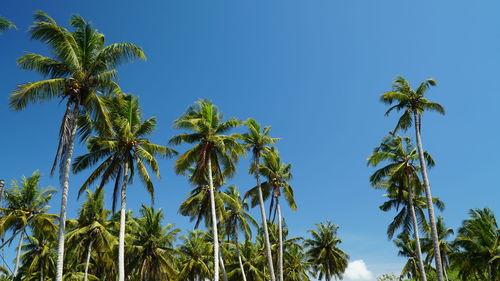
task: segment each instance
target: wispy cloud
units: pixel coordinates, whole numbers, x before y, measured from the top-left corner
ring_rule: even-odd
[[[362,260],[354,260],[356,261],[349,262],[348,266],[344,274],[344,277],[348,280],[370,281],[375,280],[374,275],[367,267],[364,261]]]

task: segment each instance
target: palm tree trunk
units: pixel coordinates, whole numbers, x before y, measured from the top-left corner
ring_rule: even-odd
[[[88,248],[88,251],[86,261],[84,275],[84,281],[87,281],[88,279],[88,271],[91,255],[93,241],[90,241]]]
[[[422,281],[427,281],[427,278],[423,261],[419,235],[419,228],[416,215],[415,210],[413,199],[413,187],[412,189],[410,185],[409,190],[409,206],[413,222],[414,230],[414,236],[416,245],[417,257]]]
[[[238,260],[241,272],[243,279],[243,281],[247,281],[245,272],[241,256],[241,254],[239,246],[238,238],[238,234],[236,232],[235,237],[235,241],[236,247],[238,258]]]
[[[224,281],[228,281],[227,272],[226,274],[225,266],[221,251],[220,250],[220,246],[219,249],[219,259],[222,273],[223,277],[223,279]]]
[[[209,186],[211,206],[212,224],[212,228],[214,240],[214,281],[219,281],[219,263],[217,262],[219,259],[219,248],[218,237],[217,220],[215,203],[214,192],[213,180],[212,173],[212,167],[211,158],[208,154],[208,166]],[[124,280],[119,280],[122,281]]]
[[[22,231],[21,234],[19,241],[18,246],[16,257],[15,267],[13,276],[16,277],[18,272],[20,259],[21,253],[22,243],[24,239],[24,231]]]
[[[64,252],[66,212],[68,198],[69,186],[69,179],[71,164],[72,157],[74,149],[74,142],[77,129],[78,105],[75,105],[75,108],[70,117],[71,118],[70,123],[72,127],[68,145],[68,150],[65,155],[66,157],[64,166],[63,185],[61,199],[61,203],[59,219],[58,247],[57,253],[56,274],[56,281],[63,281]],[[72,103],[68,101],[67,110],[71,110]]]
[[[120,217],[119,240],[118,258],[119,274],[119,281],[125,281],[125,264],[124,257],[125,235],[126,213],[126,190],[128,179],[128,161],[126,161],[124,165],[123,180],[121,191],[121,204]]]
[[[441,257],[439,246],[439,238],[438,238],[436,222],[431,190],[426,168],[426,165],[420,131],[421,122],[420,115],[414,112],[415,128],[419,158],[421,167],[421,171],[424,182],[424,186],[425,190],[428,208],[428,211],[431,229],[431,234],[433,242],[435,256],[435,260],[436,274],[439,281],[444,281],[443,274],[442,262]]]
[[[265,240],[267,257],[271,281],[276,281],[276,279],[274,271],[274,266],[273,264],[271,248],[269,235],[267,221],[265,211],[263,196],[260,179],[260,176],[258,172],[256,172],[256,177],[258,189],[259,202],[261,214],[262,223],[264,231],[264,236]],[[255,162],[255,165],[258,166],[258,157]]]
[[[278,214],[278,218],[279,238],[279,281],[283,281],[283,250],[282,231],[282,219],[280,206],[278,198],[276,201],[276,205]]]

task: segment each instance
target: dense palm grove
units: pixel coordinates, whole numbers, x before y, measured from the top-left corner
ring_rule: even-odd
[[[4,260],[1,280],[141,280],[217,280],[271,281],[328,280],[342,279],[350,257],[341,249],[337,226],[330,222],[317,223],[306,237],[291,237],[281,211],[283,202],[293,210],[297,209],[291,165],[283,162],[278,151],[279,139],[272,136],[270,127],[263,127],[255,120],[224,119],[218,108],[208,100],[199,100],[172,123],[179,133],[171,138],[167,146],[153,143],[149,138],[156,128],[156,119],[143,117],[138,98],[124,92],[117,83],[117,68],[120,64],[147,58],[142,49],[131,43],[105,44],[104,35],[81,17],[72,16],[68,30],[44,12],[36,12],[29,33],[32,39],[41,41],[51,49],[52,57],[32,53],[21,56],[17,61],[20,68],[38,72],[44,79],[19,85],[9,97],[12,110],[22,110],[33,103],[56,100],[66,105],[61,121],[56,153],[51,172],[59,174],[60,190],[40,186],[41,175],[37,172],[13,181],[1,194],[0,233],[3,237],[1,248],[11,247],[15,254],[14,264]],[[395,211],[394,219],[388,226],[387,234],[407,262],[398,276],[384,275],[378,280],[500,280],[500,230],[491,209],[474,209],[456,232],[446,226],[443,218],[435,216],[435,209],[444,210],[444,203],[432,195],[427,170],[436,164],[431,154],[424,151],[421,136],[422,116],[425,111],[446,112],[442,106],[426,99],[424,93],[437,82],[429,78],[413,90],[405,78],[397,77],[391,90],[381,95],[381,101],[391,106],[386,113],[403,112],[394,128],[368,158],[368,165],[377,167],[370,179],[372,186],[385,192],[386,202],[379,207],[384,212]],[[127,209],[127,186],[138,179],[154,201],[155,187],[151,178],[160,177],[159,166],[164,158],[175,159],[174,171],[192,184],[192,190],[179,207],[179,212],[194,223],[193,230],[182,231],[166,221],[162,209],[143,205],[137,217]],[[77,188],[81,203],[77,218],[67,218],[66,213],[71,174],[86,174],[84,183],[72,183],[71,193]],[[228,182],[238,172],[255,179],[255,186],[241,190]],[[56,192],[61,192],[60,214],[50,214],[49,203]],[[16,27],[6,19],[0,18],[0,32]],[[87,152],[82,155],[73,155],[75,143],[87,146]],[[238,160],[250,161],[249,171],[237,171]],[[415,145],[412,137],[399,135],[412,127],[415,131]],[[249,210],[256,207],[261,215],[258,219],[251,216]],[[105,196],[112,199],[112,210],[105,209]],[[185,152],[176,151],[175,145],[188,146]]]

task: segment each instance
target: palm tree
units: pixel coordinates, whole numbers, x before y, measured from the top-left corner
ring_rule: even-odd
[[[308,255],[304,251],[303,247],[297,244],[289,246],[285,254],[284,263],[284,281],[310,281],[309,275],[310,271],[310,264]]]
[[[449,242],[447,240],[450,236],[454,234],[454,229],[446,227],[443,217],[439,216],[437,220],[437,228],[439,240],[439,244],[440,248],[442,261],[443,265],[443,270],[446,280],[449,280],[447,270],[449,266],[449,258],[452,253],[456,250],[454,246]],[[434,249],[432,245],[432,239],[424,238],[423,241],[423,249],[427,254],[426,261],[427,263],[431,262],[434,258]],[[429,229],[426,229],[428,237],[430,236]]]
[[[53,174],[59,162],[62,189],[59,232],[56,281],[62,281],[63,272],[64,242],[67,200],[68,196],[70,168],[74,145],[74,141],[77,130],[77,119],[80,114],[94,117],[104,121],[97,124],[109,124],[109,119],[100,96],[103,93],[120,91],[115,79],[117,75],[116,67],[122,63],[136,59],[146,59],[142,49],[131,43],[117,43],[106,46],[104,42],[104,35],[100,33],[80,16],[73,16],[69,23],[74,29],[73,33],[58,25],[56,21],[45,13],[38,10],[34,15],[34,24],[29,30],[32,39],[40,40],[48,45],[55,57],[54,58],[32,53],[21,56],[17,61],[19,66],[23,69],[36,71],[48,79],[19,85],[10,98],[10,107],[15,110],[22,110],[30,103],[41,102],[53,99],[65,100],[66,104],[66,110],[62,119],[59,135],[59,142],[52,169]]]
[[[261,184],[264,200],[271,196],[270,211],[270,216],[274,210],[274,216],[278,215],[279,243],[279,256],[278,260],[279,274],[279,280],[283,281],[283,232],[281,210],[279,200],[281,193],[283,193],[287,202],[292,210],[296,210],[297,206],[294,197],[293,187],[287,182],[292,179],[291,168],[291,164],[285,164],[282,162],[278,152],[275,148],[271,148],[269,151],[263,154],[263,164],[258,165],[258,172],[268,180]],[[247,192],[246,197],[258,198],[254,194],[260,190],[258,185]],[[252,205],[256,205],[255,200],[252,200]]]
[[[225,178],[233,176],[235,172],[235,165],[240,155],[244,153],[243,147],[238,143],[235,135],[224,135],[232,129],[239,126],[240,122],[234,118],[226,121],[222,121],[222,114],[218,111],[217,107],[207,100],[199,100],[196,105],[190,107],[180,118],[174,121],[174,127],[178,129],[182,129],[190,131],[192,133],[183,133],[174,137],[170,140],[170,144],[178,145],[182,143],[195,144],[194,147],[187,151],[176,160],[175,169],[178,174],[183,173],[193,166],[195,167],[190,180],[196,185],[204,184],[207,173],[208,175],[209,189],[210,195],[213,237],[218,237],[216,204],[215,199],[214,182],[223,182]],[[219,281],[219,244],[218,239],[214,239],[214,280]]]
[[[458,230],[458,234],[453,244],[458,248],[457,252],[451,254],[451,258],[453,267],[458,269],[459,276],[464,280],[472,280],[473,278],[481,280],[498,280],[500,273],[500,230],[494,214],[489,208],[483,209],[474,209],[469,212],[471,218],[464,221],[462,225]]]
[[[267,126],[262,129],[260,124],[253,119],[249,118],[245,123],[248,128],[248,132],[238,136],[243,141],[246,150],[252,153],[252,161],[249,172],[255,176],[257,182],[258,192],[257,192],[260,209],[265,241],[267,258],[271,281],[275,281],[276,279],[274,271],[273,262],[267,226],[267,221],[265,213],[264,201],[262,191],[260,179],[260,174],[258,171],[258,167],[262,153],[269,151],[269,146],[276,143],[279,139],[277,138],[271,138],[269,135],[271,127]]]
[[[137,98],[129,95],[122,95],[107,99],[106,103],[112,118],[112,132],[99,131],[100,135],[91,137],[87,140],[89,153],[77,157],[72,169],[76,173],[93,166],[102,160],[102,162],[91,174],[81,187],[80,193],[96,180],[101,178],[100,189],[111,179],[115,180],[113,196],[113,211],[120,190],[121,195],[119,246],[119,281],[125,281],[125,261],[124,256],[125,234],[126,202],[126,190],[128,183],[132,181],[134,174],[137,169],[139,177],[154,201],[154,187],[147,168],[148,165],[159,179],[160,174],[156,156],[168,157],[177,153],[173,150],[161,145],[154,144],[146,137],[152,133],[157,125],[154,117],[143,121]],[[119,189],[121,180],[121,190]]]
[[[16,27],[11,21],[6,18],[2,17],[0,17],[0,33],[2,33],[7,30],[12,28],[16,28]]]
[[[174,258],[175,251],[173,247],[173,243],[180,231],[171,224],[163,226],[162,221],[164,217],[162,209],[155,210],[151,207],[143,205],[140,210],[141,216],[134,221],[134,225],[131,229],[130,242],[127,251],[127,256],[131,257],[128,263],[135,270],[132,274],[139,281],[171,280],[175,280],[178,273],[175,267]]]
[[[322,281],[324,277],[328,281],[332,280],[332,277],[342,279],[343,274],[348,265],[349,256],[337,246],[342,242],[340,238],[337,237],[338,226],[334,225],[329,221],[325,223],[316,224],[317,229],[313,230],[309,230],[309,232],[313,237],[305,240],[305,245],[308,247],[307,254],[310,258],[309,262],[311,263],[314,274]]]
[[[180,272],[178,276],[178,280],[183,280],[194,281],[205,280],[212,277],[213,273],[210,269],[211,266],[210,261],[210,256],[212,253],[213,249],[210,244],[206,242],[204,231],[196,230],[197,231],[192,231],[186,236],[182,236],[181,239],[184,242],[179,246],[179,251],[181,255],[182,264]]]
[[[23,266],[20,269],[20,275],[23,276],[22,280],[31,281],[39,280],[42,281],[46,280],[46,277],[55,275],[56,263],[55,241],[56,233],[51,231],[47,232],[40,231],[36,231],[33,236],[27,236],[28,244],[22,246],[24,252],[21,257]]]
[[[245,241],[251,240],[251,226],[257,227],[258,225],[254,218],[247,212],[249,208],[248,204],[245,200],[241,198],[240,194],[235,186],[230,186],[225,192],[232,200],[233,204],[227,206],[227,216],[224,222],[224,226],[225,234],[233,239],[236,248],[238,260],[240,267],[242,279],[243,281],[247,281],[243,263],[240,251],[240,246],[238,238],[241,230],[244,233]]]
[[[108,219],[110,211],[104,209],[104,198],[102,189],[99,189],[93,193],[89,190],[87,190],[87,198],[79,212],[79,219],[75,222],[76,228],[67,234],[67,243],[72,246],[73,249],[77,249],[78,253],[85,254],[86,252],[84,275],[84,281],[88,281],[88,273],[93,249],[99,249],[100,252],[110,252],[116,242],[116,240],[112,233],[107,230],[111,227],[111,223]]]
[[[421,136],[421,117],[424,111],[435,111],[441,114],[445,113],[444,107],[437,103],[427,100],[424,96],[426,92],[431,86],[436,86],[435,79],[428,79],[421,83],[417,89],[413,90],[407,80],[399,75],[394,82],[392,91],[386,92],[381,96],[381,101],[389,105],[396,103],[387,110],[386,117],[394,108],[398,111],[403,110],[403,114],[399,119],[394,132],[395,133],[399,130],[406,130],[414,124],[418,151],[421,169],[428,206],[428,210],[432,237],[434,245],[434,250],[436,254],[435,262],[438,281],[444,281],[443,274],[442,261],[440,256],[439,245],[434,208],[432,202],[432,196],[427,172],[426,163]]]
[[[410,239],[409,234],[404,232],[399,234],[397,238],[393,240],[394,244],[399,250],[398,255],[402,257],[407,258],[407,261],[403,267],[402,271],[400,274],[400,280],[404,277],[410,278],[412,280],[422,279],[421,272],[419,269],[419,262],[417,256],[416,249],[415,251],[416,245],[415,240]]]
[[[229,268],[228,273],[229,280],[234,281],[238,281],[242,280],[243,272],[245,272],[245,276],[247,281],[266,281],[270,279],[266,273],[264,267],[267,262],[265,256],[264,250],[265,246],[258,239],[254,244],[251,240],[247,240],[240,245],[240,253],[242,257],[242,261],[244,270],[242,270],[239,264],[235,263],[230,264]]]
[[[383,185],[388,189],[390,200],[380,207],[383,211],[388,211],[392,208],[399,209],[400,204],[405,205],[389,226],[388,231],[388,236],[391,240],[397,228],[402,228],[405,232],[410,233],[412,227],[416,243],[416,250],[420,274],[423,281],[427,281],[419,236],[419,226],[426,225],[426,220],[421,208],[416,208],[414,202],[421,192],[421,185],[418,173],[419,167],[415,165],[418,157],[417,151],[411,143],[411,139],[407,137],[402,138],[401,136],[393,137],[385,137],[380,146],[375,148],[373,152],[368,158],[368,165],[376,166],[382,162],[388,162],[387,165],[375,171],[370,178],[371,184],[376,187]],[[428,152],[423,153],[429,167],[434,167],[434,161]]]
[[[14,272],[14,277],[17,276],[21,256],[22,244],[25,238],[26,233],[26,227],[30,226],[35,229],[53,231],[51,228],[54,227],[53,221],[55,216],[44,213],[51,207],[48,204],[56,190],[51,187],[40,189],[40,182],[41,174],[36,171],[29,177],[22,177],[21,181],[15,180],[12,181],[12,188],[6,190],[6,207],[2,209],[2,216],[0,219],[0,232],[3,236],[7,230],[13,230],[13,236],[5,242],[2,247],[20,233]]]

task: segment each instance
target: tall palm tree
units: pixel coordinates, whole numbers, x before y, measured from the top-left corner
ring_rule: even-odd
[[[264,200],[271,196],[270,211],[270,218],[273,211],[275,216],[278,215],[279,243],[279,256],[278,261],[279,281],[283,281],[283,233],[281,209],[279,200],[283,192],[286,201],[292,210],[296,210],[297,206],[294,197],[294,192],[292,186],[287,182],[292,179],[291,168],[291,164],[284,164],[281,159],[277,150],[273,147],[267,152],[263,154],[263,163],[258,165],[258,172],[268,180],[262,183],[260,187],[262,188]],[[255,193],[259,192],[259,186],[256,186],[247,192],[247,197],[258,198]],[[256,205],[255,200],[252,200],[252,205]]]
[[[99,94],[120,91],[115,79],[117,75],[116,67],[121,64],[136,59],[146,59],[142,49],[131,43],[117,43],[105,46],[104,35],[95,29],[80,16],[73,16],[70,21],[72,32],[61,26],[52,18],[43,12],[39,11],[34,14],[34,24],[29,30],[32,39],[39,40],[48,45],[53,54],[54,58],[32,53],[21,56],[17,61],[20,68],[35,71],[48,79],[19,85],[10,98],[10,107],[15,110],[22,110],[30,103],[41,102],[56,99],[66,102],[66,109],[61,122],[59,136],[59,142],[52,169],[53,174],[59,162],[62,189],[59,232],[56,281],[62,281],[63,272],[64,240],[67,202],[69,187],[69,177],[75,137],[77,130],[77,119],[80,114],[91,116],[104,121],[97,124],[109,124],[105,109]]]
[[[200,100],[193,106],[189,107],[187,111],[178,119],[174,121],[174,128],[190,131],[190,133],[183,133],[174,137],[170,140],[170,144],[178,145],[182,143],[195,144],[194,147],[187,151],[176,160],[175,169],[178,174],[183,173],[193,166],[195,167],[190,180],[196,185],[203,184],[208,173],[209,191],[210,195],[213,237],[218,237],[216,205],[215,203],[214,178],[216,182],[223,182],[225,178],[233,176],[236,169],[235,165],[240,155],[244,153],[244,149],[237,141],[236,136],[232,135],[224,135],[232,129],[240,125],[239,121],[235,119],[231,119],[226,121],[222,121],[222,116],[217,107],[207,100]],[[218,239],[214,239],[214,280],[219,281],[219,244]]]
[[[119,245],[119,281],[125,281],[125,258],[124,254],[126,213],[126,190],[128,183],[132,181],[136,170],[140,179],[154,201],[154,188],[147,166],[153,171],[158,178],[161,177],[156,157],[168,157],[177,153],[173,150],[161,145],[153,144],[147,137],[155,130],[157,120],[153,117],[142,121],[142,115],[137,98],[130,95],[120,95],[107,99],[106,103],[112,119],[112,132],[98,131],[100,135],[91,137],[87,140],[89,153],[77,157],[73,166],[73,171],[77,173],[89,168],[102,161],[100,165],[95,169],[81,187],[80,193],[96,180],[101,178],[100,189],[111,179],[115,180],[113,196],[113,210],[119,193],[121,194]]]
[[[381,95],[381,101],[390,105],[397,103],[387,110],[386,115],[388,115],[392,110],[405,111],[399,120],[394,131],[395,134],[398,130],[406,130],[414,125],[422,176],[428,205],[428,209],[432,238],[434,245],[436,256],[435,258],[436,270],[438,281],[444,281],[443,273],[442,262],[440,255],[439,245],[434,208],[432,202],[432,196],[427,171],[425,158],[421,136],[421,117],[424,111],[434,111],[442,114],[446,113],[444,107],[437,103],[427,100],[424,96],[426,92],[431,86],[436,86],[435,79],[428,79],[421,83],[416,90],[412,89],[410,83],[399,75],[393,83],[392,91],[386,92]]]
[[[247,281],[243,263],[240,251],[240,246],[239,239],[240,232],[243,232],[246,241],[251,239],[251,226],[257,227],[258,225],[254,218],[247,212],[249,208],[248,203],[243,199],[242,199],[238,190],[235,186],[230,186],[225,192],[232,200],[233,204],[227,206],[227,216],[224,222],[224,226],[225,234],[233,240],[236,248],[238,261],[240,267],[242,279],[243,281]]]
[[[197,231],[192,231],[186,236],[182,236],[181,239],[183,242],[179,247],[182,263],[179,275],[178,276],[178,280],[196,281],[209,279],[214,274],[210,269],[212,266],[210,260],[210,255],[212,254],[213,248],[206,241],[204,231],[196,230]]]
[[[442,261],[443,265],[443,272],[446,280],[449,280],[447,270],[449,266],[450,261],[449,259],[451,254],[457,250],[455,248],[453,244],[447,240],[450,236],[454,234],[454,229],[446,227],[443,217],[439,216],[437,219],[437,228],[439,240],[439,244],[440,248]],[[424,238],[423,241],[423,250],[427,253],[426,262],[429,263],[433,260],[435,256],[434,253],[434,249],[432,245],[432,239]],[[426,229],[428,237],[430,235],[430,230]]]
[[[329,221],[325,223],[316,224],[317,229],[309,230],[312,237],[305,240],[305,244],[308,248],[307,253],[310,258],[310,262],[312,266],[312,269],[316,276],[318,276],[319,280],[323,280],[323,278],[328,281],[332,280],[332,277],[342,279],[343,274],[348,265],[349,256],[338,247],[338,246],[342,241],[337,235],[338,226],[334,225]]]
[[[112,233],[108,230],[111,226],[111,223],[108,219],[110,211],[104,209],[104,195],[101,188],[94,192],[87,190],[87,198],[79,212],[79,217],[75,224],[75,229],[69,232],[66,237],[68,245],[72,246],[73,249],[77,249],[78,253],[85,255],[84,281],[88,281],[88,273],[93,249],[97,249],[101,252],[110,252],[115,244],[116,240]]]
[[[267,225],[267,221],[265,212],[264,202],[261,185],[260,174],[258,171],[258,167],[262,153],[269,151],[269,147],[277,142],[280,139],[270,137],[269,135],[271,127],[269,126],[262,128],[260,124],[253,119],[250,118],[244,122],[248,129],[248,132],[238,136],[244,143],[245,149],[252,153],[252,161],[249,172],[255,176],[257,183],[258,191],[257,189],[258,203],[260,207],[261,217],[264,234],[266,248],[266,252],[271,281],[275,281],[276,279],[274,271],[273,262]]]
[[[380,207],[383,211],[387,211],[394,207],[398,210],[401,202],[404,206],[394,220],[389,226],[388,231],[388,236],[391,240],[395,231],[401,227],[408,233],[413,229],[413,233],[416,241],[416,250],[420,274],[422,281],[427,281],[420,242],[419,231],[421,224],[427,224],[421,208],[416,208],[414,202],[419,196],[422,190],[420,180],[418,174],[420,167],[416,166],[416,162],[419,156],[409,137],[402,138],[401,136],[393,137],[385,137],[380,146],[375,148],[373,152],[368,158],[368,165],[375,166],[383,162],[387,162],[387,164],[374,172],[370,179],[371,184],[376,187],[383,185],[388,189],[390,200]],[[434,161],[428,152],[424,152],[424,156],[429,167],[434,167]]]
[[[27,226],[36,229],[52,231],[54,226],[53,222],[55,215],[44,214],[50,207],[48,204],[56,190],[52,187],[40,188],[40,182],[41,174],[36,171],[29,177],[24,177],[20,180],[12,180],[12,188],[7,189],[6,196],[6,207],[1,209],[2,213],[0,220],[0,232],[3,236],[7,230],[12,230],[13,234],[11,238],[6,241],[2,247],[8,242],[12,241],[14,237],[20,234],[16,257],[14,273],[14,277],[17,276],[21,256],[22,244],[25,238]]]
[[[134,221],[134,225],[131,229],[130,242],[127,248],[127,254],[130,258],[128,263],[134,272],[132,274],[139,281],[175,280],[178,273],[174,261],[174,255],[175,251],[173,247],[174,242],[180,229],[174,228],[173,224],[162,225],[162,221],[164,217],[162,209],[155,210],[151,207],[143,205],[140,210],[141,216]]]
[[[471,218],[464,221],[462,225],[459,229],[454,244],[459,250],[452,254],[451,257],[453,267],[458,269],[459,277],[465,280],[472,280],[473,278],[481,280],[499,280],[500,276],[500,229],[494,214],[491,209],[486,208],[484,209],[474,209],[469,212]]]
[[[12,28],[16,28],[16,27],[11,21],[6,18],[2,17],[0,17],[0,34],[7,30]]]

